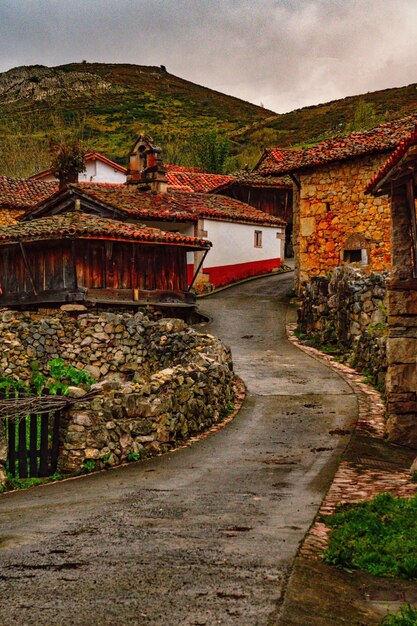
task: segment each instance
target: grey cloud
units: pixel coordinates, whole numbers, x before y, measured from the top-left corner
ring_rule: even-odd
[[[81,60],[135,63],[149,65],[165,64],[170,72],[190,80],[254,102],[280,112],[349,95],[417,81],[417,70],[413,47],[417,33],[417,3],[412,0],[228,0],[63,0],[1,0],[0,5],[0,72],[17,65],[43,64],[54,65]]]

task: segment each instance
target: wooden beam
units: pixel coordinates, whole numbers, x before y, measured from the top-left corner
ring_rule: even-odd
[[[301,188],[301,184],[299,180],[297,178],[293,173],[289,173],[289,175],[292,181],[293,181],[299,191]]]
[[[33,277],[28,261],[25,248],[24,247],[22,243],[23,242],[19,242],[19,246],[23,257],[26,270],[32,287],[33,292],[37,297],[37,292],[34,281]]]
[[[413,277],[416,278],[417,276],[417,230],[416,213],[416,209],[414,189],[414,183],[411,176],[407,182],[407,199],[410,213],[411,233],[412,242],[413,260]]]

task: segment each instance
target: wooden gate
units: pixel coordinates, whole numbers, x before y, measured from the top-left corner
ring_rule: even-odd
[[[25,478],[32,477],[45,477],[56,473],[59,450],[59,431],[61,410],[42,414],[32,414],[16,419],[9,417],[7,421],[8,459],[7,467],[9,474],[13,477]]]

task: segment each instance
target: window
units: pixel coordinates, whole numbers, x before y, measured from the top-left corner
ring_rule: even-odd
[[[346,239],[344,248],[343,253],[343,258],[344,262],[349,263],[360,263],[363,265],[368,265],[368,243],[366,239],[362,234],[354,233]]]
[[[254,247],[261,248],[262,246],[262,231],[256,230],[254,232]]]
[[[331,210],[331,204],[330,202],[326,202],[325,204],[326,208],[326,211],[328,214]]]

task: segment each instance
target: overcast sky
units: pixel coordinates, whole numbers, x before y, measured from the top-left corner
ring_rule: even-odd
[[[164,65],[173,74],[280,112],[349,95],[417,82],[417,0],[0,0],[0,72],[21,65],[43,64],[50,66],[76,61],[128,62],[146,65]]]

